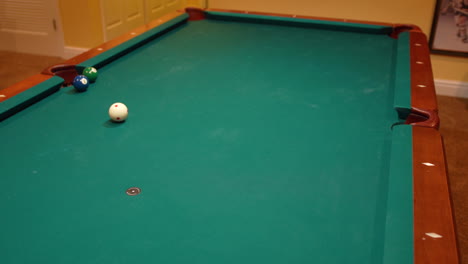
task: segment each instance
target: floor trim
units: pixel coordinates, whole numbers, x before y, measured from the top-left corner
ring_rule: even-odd
[[[449,80],[436,79],[435,82],[436,93],[439,95],[449,96],[453,97],[468,98],[468,82],[455,81]]]
[[[86,48],[75,47],[69,46],[65,46],[64,51],[64,59],[69,59],[82,53],[88,51],[88,49]]]

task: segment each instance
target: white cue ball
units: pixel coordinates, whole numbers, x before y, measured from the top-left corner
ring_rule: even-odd
[[[117,102],[117,103],[112,104],[109,109],[109,115],[112,120],[116,122],[122,122],[126,120],[128,116],[128,108],[122,103]]]

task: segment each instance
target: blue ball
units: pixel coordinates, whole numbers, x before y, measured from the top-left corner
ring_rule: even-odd
[[[86,91],[89,85],[89,80],[86,76],[82,75],[79,75],[75,77],[73,81],[73,85],[78,92],[82,92]]]

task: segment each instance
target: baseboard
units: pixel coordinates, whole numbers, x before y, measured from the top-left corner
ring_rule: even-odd
[[[80,54],[85,52],[89,50],[86,48],[73,47],[69,46],[65,46],[64,51],[64,57],[65,59],[69,59]]]
[[[440,95],[455,97],[468,98],[468,82],[445,80],[436,79],[435,82],[436,94]]]

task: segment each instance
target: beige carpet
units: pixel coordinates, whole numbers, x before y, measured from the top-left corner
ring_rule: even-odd
[[[468,264],[468,99],[439,96],[438,98],[440,113],[441,125],[440,129],[445,141],[446,156],[448,165],[448,171],[452,194],[460,253],[462,262]],[[57,57],[48,57],[15,53],[0,51],[0,84],[0,89],[4,88],[39,72],[49,66],[62,62],[63,60]]]
[[[30,76],[34,75],[41,72],[44,69],[55,64],[63,62],[64,60],[58,57],[51,57],[26,54],[3,51],[0,51],[0,89],[5,88]]]
[[[448,167],[448,172],[452,197],[459,245],[459,249],[462,263],[468,264],[468,99],[450,97],[442,96],[438,96],[439,112],[441,123],[440,130],[444,138],[444,142]]]

